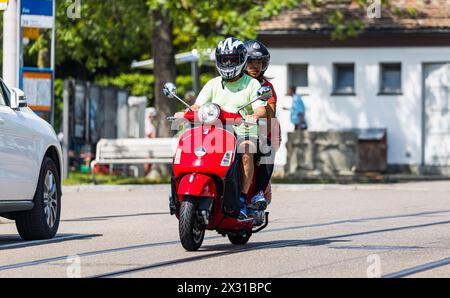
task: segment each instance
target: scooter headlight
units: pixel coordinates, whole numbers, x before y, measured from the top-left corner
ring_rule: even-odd
[[[199,110],[198,111],[198,117],[201,122],[207,124],[213,123],[214,122],[219,118],[220,114],[220,109],[216,104],[210,103],[204,104],[206,105],[201,106]]]

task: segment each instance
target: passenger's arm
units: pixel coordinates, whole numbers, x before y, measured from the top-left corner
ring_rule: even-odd
[[[276,103],[271,103],[267,105],[267,117],[268,119],[275,118],[276,116]]]
[[[263,107],[256,108],[256,109],[252,115],[247,115],[245,119],[246,119],[247,122],[255,122],[259,119],[261,118],[265,118],[267,116],[266,107],[262,106]]]

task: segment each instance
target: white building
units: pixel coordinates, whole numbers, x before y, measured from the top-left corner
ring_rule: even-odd
[[[368,20],[364,10],[346,7],[344,15],[354,17],[359,15],[366,24],[366,30],[357,38],[352,38],[342,41],[332,41],[329,34],[333,29],[328,23],[326,17],[330,6],[313,13],[304,6],[286,11],[280,15],[261,23],[258,38],[269,47],[272,58],[267,74],[272,80],[279,97],[279,117],[282,122],[283,140],[287,141],[287,131],[293,131],[288,110],[281,110],[283,106],[290,107],[290,98],[285,96],[288,85],[298,86],[304,99],[309,130],[320,131],[348,129],[388,128],[388,163],[392,170],[396,165],[447,172],[450,167],[450,4],[445,0],[423,4],[419,0],[415,6],[417,12],[415,18],[405,13],[400,17],[383,10],[381,18]],[[286,163],[286,151],[283,145],[277,156],[276,164],[280,166]]]

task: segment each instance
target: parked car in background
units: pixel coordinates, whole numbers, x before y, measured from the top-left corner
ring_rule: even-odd
[[[27,105],[26,98],[22,90],[8,88],[0,78],[0,217],[4,217],[15,221],[20,236],[26,240],[50,239],[55,236],[59,226],[61,207],[61,199],[62,151],[53,127],[34,113]]]

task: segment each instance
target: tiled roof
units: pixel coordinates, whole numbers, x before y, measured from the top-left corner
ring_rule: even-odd
[[[369,18],[367,12],[367,8],[362,8],[350,1],[344,0],[336,1],[323,1],[325,4],[317,8],[310,8],[305,4],[301,4],[298,8],[285,10],[280,14],[260,23],[258,31],[263,34],[269,34],[278,32],[291,33],[311,33],[328,32],[334,29],[328,22],[328,17],[336,8],[344,14],[344,20],[351,20],[360,19],[364,21],[366,31],[390,31],[413,32],[450,32],[450,0],[410,0],[390,1],[392,6],[390,9],[383,8],[381,12],[381,18]]]

